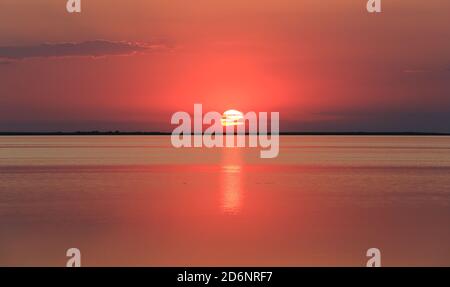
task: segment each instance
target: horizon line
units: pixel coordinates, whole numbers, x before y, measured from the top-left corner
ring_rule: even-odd
[[[52,132],[48,131],[34,132],[29,131],[21,132],[16,131],[10,132],[0,132],[0,136],[60,136],[93,135],[91,136],[100,135],[131,135],[129,136],[136,135],[136,136],[143,135],[171,135],[171,132],[164,132],[132,131],[100,131],[94,130],[92,131],[73,131],[69,132],[61,131]],[[402,135],[406,136],[410,135],[425,136],[450,136],[450,132],[422,132],[414,131],[392,132],[388,132],[354,131],[335,132],[329,131],[307,132],[299,131],[295,131],[293,132],[279,132],[279,135],[350,135],[396,135],[400,136]],[[185,135],[211,135],[213,134],[199,133],[191,133]],[[252,133],[251,135],[271,135],[270,131],[269,133]],[[248,132],[244,135],[250,135]],[[236,132],[234,135],[239,135]],[[240,136],[245,134],[239,134]]]

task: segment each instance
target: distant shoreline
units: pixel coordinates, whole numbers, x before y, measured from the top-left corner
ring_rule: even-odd
[[[78,131],[76,132],[0,132],[0,136],[166,136],[171,135],[171,133],[165,132],[132,132],[110,131]],[[294,136],[298,135],[311,136],[450,136],[450,133],[415,132],[280,132],[280,135],[285,136]]]

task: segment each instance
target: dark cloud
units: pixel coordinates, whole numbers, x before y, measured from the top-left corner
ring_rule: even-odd
[[[20,60],[30,58],[50,58],[73,57],[101,57],[108,56],[129,55],[137,53],[143,53],[163,49],[167,49],[167,46],[160,44],[117,41],[95,40],[76,43],[49,43],[37,45],[25,46],[12,46],[0,47],[0,59],[13,60]]]

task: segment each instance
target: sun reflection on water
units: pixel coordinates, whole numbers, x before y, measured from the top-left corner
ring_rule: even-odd
[[[239,149],[223,149],[223,157],[221,174],[222,180],[222,209],[224,213],[233,215],[237,214],[241,211],[243,202],[242,185],[241,179],[242,175],[241,155]]]

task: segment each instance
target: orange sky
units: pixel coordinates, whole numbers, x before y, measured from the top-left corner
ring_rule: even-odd
[[[3,0],[0,9],[0,131],[109,130],[170,130],[170,115],[179,110],[192,111],[194,103],[202,103],[205,110],[213,109],[221,112],[232,108],[244,111],[276,111],[281,113],[281,131],[450,131],[450,2],[439,0],[383,0],[383,14],[367,14],[363,0],[258,0],[198,0],[194,1],[148,0],[109,1],[105,0],[83,1],[81,15],[67,14],[63,0]],[[134,47],[117,47],[120,41],[138,42],[158,47],[135,53]],[[73,42],[76,55],[60,50],[54,55],[56,44]],[[99,40],[108,41],[108,48],[98,41],[87,48],[79,43]],[[50,45],[44,49],[36,48],[44,42]],[[99,51],[103,57],[93,58]],[[119,48],[127,51],[113,52]]]

